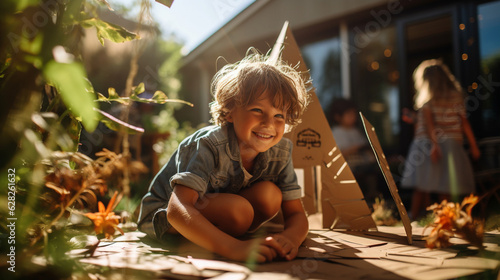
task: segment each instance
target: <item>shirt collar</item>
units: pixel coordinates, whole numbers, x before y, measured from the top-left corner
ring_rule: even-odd
[[[226,153],[230,159],[236,161],[240,161],[241,159],[239,147],[236,135],[232,123],[227,123],[229,124],[225,125],[228,139],[228,143],[226,147]],[[256,158],[256,162],[254,164],[254,172],[257,170],[261,170],[267,168],[269,155],[269,150],[263,153],[259,153]]]

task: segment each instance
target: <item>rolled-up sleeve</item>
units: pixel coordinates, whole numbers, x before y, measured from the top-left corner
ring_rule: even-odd
[[[177,173],[170,178],[170,184],[172,188],[176,185],[182,185],[191,188],[199,193],[200,197],[206,193],[211,171],[215,168],[216,156],[215,152],[206,141],[201,140],[182,147],[180,148],[176,162]]]
[[[297,181],[297,177],[294,170],[292,158],[290,152],[290,156],[288,159],[284,168],[279,176],[279,188],[281,189],[284,201],[292,200],[301,198],[302,194],[301,189]]]

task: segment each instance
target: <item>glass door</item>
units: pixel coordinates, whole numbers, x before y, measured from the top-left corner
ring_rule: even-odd
[[[441,59],[450,69],[457,76],[457,53],[455,50],[455,41],[456,35],[454,29],[456,18],[456,13],[454,8],[446,8],[444,9],[433,10],[407,17],[398,22],[398,36],[400,53],[399,56],[399,67],[401,74],[399,82],[400,90],[400,108],[406,108],[413,109],[413,97],[415,93],[413,83],[413,72],[418,65],[423,61],[429,59]],[[400,149],[403,156],[407,153],[413,134],[413,126],[406,124],[401,121]]]

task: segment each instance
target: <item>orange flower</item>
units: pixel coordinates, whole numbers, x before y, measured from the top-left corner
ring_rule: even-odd
[[[478,202],[479,198],[471,194],[470,196],[465,198],[461,204],[448,202],[445,200],[438,204],[436,203],[426,209],[433,211],[435,218],[432,226],[434,227],[430,234],[426,238],[426,246],[429,248],[443,248],[451,245],[449,239],[454,236],[457,235],[468,241],[474,245],[481,248],[483,240],[483,227],[482,223],[475,221],[471,215],[472,209]]]
[[[467,215],[471,216],[471,212],[473,207],[478,203],[479,199],[478,197],[471,194],[469,197],[465,197],[461,205],[461,206],[463,209],[465,205],[466,206],[465,209],[467,213]]]
[[[100,234],[104,233],[106,238],[112,238],[116,230],[120,231],[121,234],[124,234],[123,230],[117,226],[121,217],[110,211],[114,210],[116,197],[118,193],[115,191],[114,195],[109,202],[106,209],[101,201],[98,202],[98,208],[99,212],[93,213],[86,213],[85,216],[92,220],[94,224],[94,229],[96,234]]]

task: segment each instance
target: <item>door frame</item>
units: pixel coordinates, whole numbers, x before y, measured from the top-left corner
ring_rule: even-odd
[[[409,75],[411,70],[407,69],[408,64],[407,55],[406,33],[406,29],[409,25],[445,16],[451,16],[452,26],[452,45],[453,52],[452,57],[454,62],[452,72],[456,74],[457,79],[461,80],[462,76],[460,69],[461,53],[459,48],[460,44],[458,29],[454,27],[459,25],[459,4],[454,4],[436,8],[431,10],[427,9],[410,14],[397,19],[396,23],[396,30],[398,53],[399,83],[399,88],[400,96],[399,100],[400,112],[404,108],[412,108],[412,98],[407,91],[412,82]],[[413,130],[409,125],[405,125],[400,118],[400,154],[406,155],[411,141],[413,137]]]

